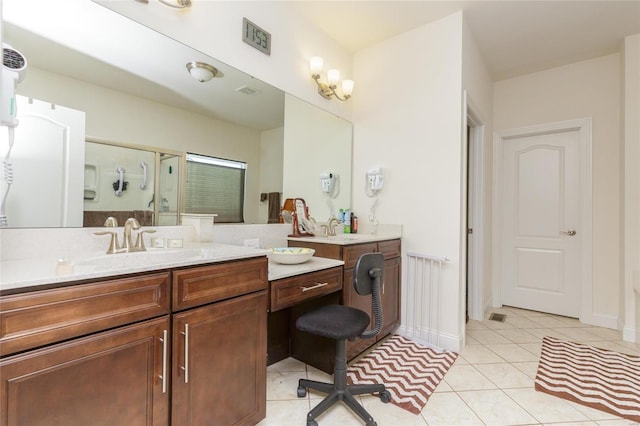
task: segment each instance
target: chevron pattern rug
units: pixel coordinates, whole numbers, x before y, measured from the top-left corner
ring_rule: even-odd
[[[451,352],[440,352],[414,342],[400,335],[393,335],[376,348],[349,367],[347,372],[349,384],[360,384],[383,383],[392,395],[391,403],[416,414],[420,413],[437,386],[456,359],[458,354]]]
[[[541,355],[535,381],[535,390],[543,392],[616,415],[635,422],[640,422],[640,357],[548,337],[543,338]]]

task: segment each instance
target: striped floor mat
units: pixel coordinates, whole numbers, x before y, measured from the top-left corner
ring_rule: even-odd
[[[458,354],[451,352],[444,352],[440,353],[432,349],[416,343],[400,335],[393,335],[350,367],[347,372],[349,384],[360,384],[383,383],[392,395],[391,403],[418,415],[426,404],[428,399],[456,359]]]
[[[535,390],[566,399],[597,409],[605,411],[636,422],[640,422],[640,357],[629,355],[545,336],[542,343],[542,349],[535,382]]]

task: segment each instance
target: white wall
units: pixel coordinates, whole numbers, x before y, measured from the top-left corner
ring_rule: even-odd
[[[625,255],[624,260],[624,279],[625,321],[624,336],[625,340],[640,342],[640,166],[640,33],[632,36],[626,37],[624,45],[624,111],[625,115],[624,138],[624,214],[625,221],[624,244]]]
[[[379,196],[378,218],[381,223],[403,224],[403,255],[408,251],[447,257],[451,260],[445,265],[441,301],[441,343],[447,348],[458,350],[460,342],[459,303],[461,285],[458,269],[460,265],[461,189],[461,128],[462,90],[461,86],[462,48],[462,13],[456,14],[400,35],[357,53],[355,57],[355,77],[359,90],[352,100],[354,104],[353,210],[360,218],[361,232],[371,229],[367,219],[373,201],[364,194],[365,171],[373,166],[382,166],[385,174],[385,185]],[[406,295],[406,268],[403,268],[403,291]]]
[[[480,206],[474,207],[481,210],[482,223],[472,223],[473,230],[472,239],[481,239],[482,245],[473,253],[474,261],[481,263],[482,275],[479,282],[474,282],[473,285],[478,287],[481,298],[479,302],[479,312],[474,312],[477,320],[481,317],[490,305],[492,296],[491,220],[492,204],[492,159],[493,151],[492,147],[493,131],[493,83],[481,53],[476,44],[473,35],[465,22],[463,26],[462,77],[463,88],[467,93],[467,108],[471,109],[482,136],[482,143],[474,148],[479,152],[482,172],[476,182],[475,188],[469,188],[470,193],[479,192]],[[463,305],[460,310],[465,310]]]
[[[621,210],[622,185],[621,178],[621,106],[620,54],[614,54],[497,82],[494,85],[494,130],[498,131],[525,126],[586,117],[593,117],[592,141],[593,153],[593,305],[592,309],[594,322],[599,325],[614,326],[621,318],[621,279],[620,268],[622,233]]]

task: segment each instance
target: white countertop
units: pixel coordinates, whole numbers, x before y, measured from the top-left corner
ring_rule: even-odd
[[[318,257],[314,256],[304,263],[291,265],[292,264],[279,264],[269,260],[269,281],[272,281],[293,276],[330,268],[344,265],[344,261]]]
[[[334,236],[324,236],[302,237],[288,237],[288,241],[303,241],[317,243],[341,245],[348,245],[397,239],[402,237],[399,235],[395,235],[391,234],[387,235],[373,234],[338,234]]]
[[[267,256],[267,250],[215,243],[189,244],[183,248],[171,249],[156,249],[150,248],[145,252],[111,254],[107,255],[103,252],[86,254],[81,257],[67,259],[69,267],[58,267],[58,258],[36,258],[20,260],[5,260],[0,263],[0,292],[11,293],[34,287],[49,286],[53,284],[104,278],[132,273],[151,272],[156,270],[235,260],[263,256]],[[269,260],[268,278],[270,281],[344,265],[343,261],[317,257],[313,257],[302,264],[291,265],[279,264]]]
[[[3,260],[0,264],[0,292],[24,289],[31,287],[114,276],[133,273],[146,272],[162,269],[241,259],[268,255],[266,250],[214,243],[205,243],[201,244],[187,244],[184,248],[168,249],[149,249],[145,252],[111,254],[107,255],[103,252],[85,254],[81,257],[68,259],[69,267],[58,268],[58,259],[44,257],[19,260]]]

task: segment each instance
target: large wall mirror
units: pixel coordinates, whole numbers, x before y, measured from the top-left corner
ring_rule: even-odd
[[[59,147],[53,146],[51,154],[42,148],[51,138],[37,140],[28,135],[30,131],[30,118],[22,119],[16,130],[14,149],[14,180],[7,202],[9,227],[45,227],[88,226],[87,211],[134,211],[144,216],[151,212],[152,225],[177,224],[183,206],[181,193],[186,152],[245,164],[243,217],[245,223],[269,223],[269,194],[280,194],[280,202],[287,198],[306,198],[311,215],[321,222],[327,220],[335,209],[349,206],[351,198],[351,149],[352,127],[350,123],[292,96],[89,0],[75,0],[67,2],[39,2],[37,12],[30,1],[3,0],[3,41],[24,55],[28,63],[25,79],[16,86],[23,104],[18,113],[37,117],[42,110],[70,113],[85,127],[75,126],[71,132],[55,118],[43,120],[58,127]],[[186,66],[190,61],[211,64],[219,73],[209,81],[200,82],[189,73]],[[20,164],[35,164],[31,156],[35,152],[51,165],[54,175],[47,171],[19,173]],[[338,178],[332,193],[322,192],[320,176],[329,171]],[[67,206],[55,206],[61,217],[44,219],[52,204],[41,193],[59,201],[70,200]],[[20,196],[30,200],[28,208],[12,209],[12,199]],[[8,144],[3,127],[0,154],[6,155]],[[12,226],[12,215],[21,219],[18,225]],[[26,210],[33,212],[33,220],[21,213]],[[119,188],[121,181],[128,183],[126,189]],[[70,132],[76,140],[72,145]]]

